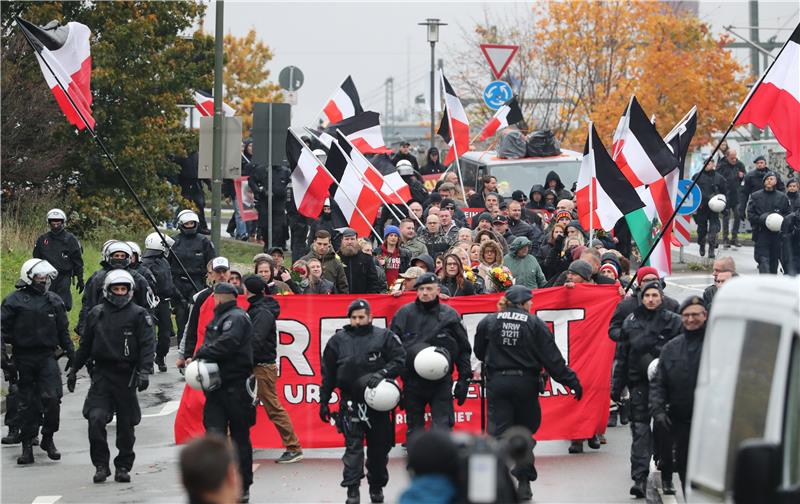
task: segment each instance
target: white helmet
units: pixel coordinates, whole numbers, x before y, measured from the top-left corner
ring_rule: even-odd
[[[218,389],[222,383],[218,364],[202,360],[194,360],[186,366],[184,374],[187,385],[196,390],[211,391]]]
[[[709,209],[716,213],[722,212],[726,207],[727,202],[725,195],[721,194],[717,194],[710,199],[708,203]]]
[[[133,251],[130,245],[123,241],[114,240],[104,245],[104,260],[108,262],[113,254],[117,252],[122,252],[126,253],[129,259],[132,257]]]
[[[409,160],[403,159],[397,162],[396,167],[399,175],[404,176],[408,176],[413,175],[413,165]]]
[[[114,239],[109,239],[104,242],[101,248],[101,256],[104,260],[105,258],[108,246],[116,241],[118,241]]]
[[[65,212],[57,208],[53,208],[47,212],[47,221],[54,220],[63,220],[66,224],[66,216]]]
[[[20,281],[25,285],[31,285],[37,276],[46,276],[45,290],[48,290],[51,282],[57,277],[58,273],[57,271],[48,261],[35,258],[25,261],[23,264],[20,271]]]
[[[330,207],[331,205],[330,198],[328,198],[326,197],[324,201],[323,206],[326,206]]]
[[[400,388],[394,380],[387,379],[383,379],[376,387],[372,388],[367,387],[364,392],[364,400],[369,407],[377,411],[385,412],[394,409],[398,404],[400,400]]]
[[[443,348],[430,346],[423,349],[416,354],[413,363],[414,369],[419,376],[425,379],[433,381],[439,380],[445,377],[450,370],[450,362],[449,353]]]
[[[327,159],[328,154],[322,149],[314,149],[312,152],[315,157],[320,161],[324,163]]]
[[[194,222],[199,224],[199,218],[196,212],[191,210],[187,209],[180,212],[177,217],[178,225],[182,226],[188,222]]]
[[[652,382],[655,378],[659,361],[659,358],[655,358],[655,359],[651,361],[647,368],[647,375],[648,381]]]
[[[141,249],[139,245],[136,242],[132,241],[126,241],[126,242],[129,246],[131,249],[132,253],[137,255],[137,257],[141,258]]]
[[[765,222],[765,226],[766,226],[768,230],[775,232],[779,232],[781,229],[783,221],[783,216],[777,213],[770,213],[766,218]]]
[[[132,299],[135,286],[135,282],[131,274],[127,271],[123,269],[115,269],[108,272],[104,278],[103,287],[103,297],[107,300],[118,306],[122,305],[123,306]],[[128,286],[128,292],[126,296],[122,298],[113,294],[110,289],[112,285],[121,285],[123,284]]]
[[[145,249],[158,250],[163,252],[167,252],[168,250],[167,246],[171,248],[175,241],[170,237],[166,235],[163,235],[166,242],[166,247],[158,232],[153,232],[147,236],[144,243],[145,245]]]

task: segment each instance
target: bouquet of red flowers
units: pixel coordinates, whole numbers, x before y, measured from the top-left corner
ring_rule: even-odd
[[[514,280],[510,270],[505,266],[500,266],[490,269],[490,278],[499,293],[505,291],[514,284]]]

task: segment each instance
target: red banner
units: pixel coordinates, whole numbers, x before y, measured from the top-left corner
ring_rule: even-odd
[[[615,347],[607,334],[610,317],[620,298],[616,285],[577,285],[571,289],[564,287],[535,290],[533,300],[535,313],[548,324],[569,366],[576,371],[584,389],[583,401],[576,402],[568,389],[551,378],[540,396],[543,415],[542,425],[535,437],[539,440],[587,438],[605,431],[609,408],[611,366]],[[333,426],[325,426],[318,418],[321,355],[325,345],[335,332],[350,321],[345,316],[348,306],[355,296],[343,295],[276,296],[282,311],[278,322],[279,340],[277,350],[280,378],[277,385],[278,393],[291,418],[302,446],[308,448],[343,447],[343,439]],[[176,443],[183,443],[203,433],[202,415],[204,394],[186,386],[174,425]],[[460,313],[472,344],[477,325],[486,314],[495,312],[499,294],[451,298],[446,302]],[[456,430],[480,431],[480,385],[472,384],[467,402],[461,407],[455,405]],[[375,326],[385,327],[399,307],[415,299],[412,293],[397,298],[386,295],[363,296],[371,303]],[[255,448],[281,448],[280,437],[260,406],[257,421],[250,433]],[[213,317],[213,298],[209,298],[201,309],[198,346],[203,342],[205,326]],[[405,439],[405,412],[396,409],[397,443]],[[248,302],[240,295],[239,304],[245,308]],[[473,370],[479,369],[479,364],[473,355]],[[333,403],[330,408],[335,411],[339,406]]]
[[[258,220],[258,213],[255,207],[255,202],[253,193],[247,184],[248,176],[243,176],[233,180],[236,196],[236,202],[240,215],[241,221],[249,221]]]

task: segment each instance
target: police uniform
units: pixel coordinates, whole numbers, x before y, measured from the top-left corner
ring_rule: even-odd
[[[711,198],[718,194],[726,195],[726,181],[724,177],[713,169],[700,171],[693,177],[697,182],[697,187],[701,189],[702,198],[701,203],[693,217],[697,225],[697,240],[701,251],[701,255],[704,255],[706,242],[709,248],[709,257],[714,259],[717,245],[717,240],[720,229],[720,221],[719,214],[709,209],[708,204]]]
[[[70,373],[69,388],[74,389],[75,374],[90,358],[94,362],[91,385],[85,400],[82,413],[88,422],[91,461],[97,470],[94,481],[98,484],[110,475],[109,466],[110,454],[107,442],[106,426],[116,413],[116,445],[119,452],[114,461],[117,481],[130,481],[129,473],[135,460],[134,445],[135,439],[134,428],[142,419],[136,390],[143,391],[148,387],[148,375],[152,373],[155,348],[155,336],[153,319],[146,309],[129,300],[122,306],[113,303],[122,304],[122,297],[109,294],[103,302],[90,310],[81,336],[74,369]]]
[[[256,412],[252,399],[247,391],[246,382],[253,370],[252,336],[252,325],[247,313],[233,300],[217,305],[214,310],[214,317],[206,329],[204,342],[194,355],[195,361],[200,359],[216,363],[219,367],[221,386],[215,390],[205,392],[206,399],[203,414],[203,423],[207,432],[215,432],[226,437],[229,431],[239,459],[239,469],[242,479],[244,494],[247,495],[253,480],[252,469],[252,447],[250,439],[250,427],[255,424]],[[215,285],[213,291],[217,294],[239,294],[232,284],[223,282]]]
[[[53,434],[59,430],[60,404],[62,393],[61,373],[55,357],[55,348],[60,347],[67,353],[71,362],[73,354],[73,345],[69,337],[67,316],[64,302],[57,294],[48,291],[40,292],[31,284],[10,294],[2,303],[0,327],[3,342],[12,344],[12,361],[18,375],[17,419],[20,427],[23,446],[23,456],[18,459],[19,464],[33,463],[31,445],[41,423],[43,436],[41,447],[47,451],[50,458],[56,460],[61,458],[52,442]]]
[[[768,215],[772,213],[777,213],[785,217],[791,212],[788,198],[785,193],[780,191],[777,186],[770,190],[763,189],[752,193],[747,206],[747,216],[753,228],[753,240],[755,241],[754,258],[758,265],[758,271],[762,274],[769,273],[776,274],[781,254],[781,231],[772,231],[767,228],[765,223]],[[778,176],[773,172],[768,172],[763,176],[764,180],[770,176]]]
[[[102,268],[94,272],[86,283],[82,298],[82,303],[77,325],[75,329],[77,334],[82,335],[86,322],[89,311],[94,307],[102,303],[103,299],[103,285],[107,274],[116,269],[106,261],[101,261]],[[146,309],[150,314],[151,306],[151,301],[154,300],[154,295],[146,279],[139,273],[126,267],[127,268],[119,268],[128,272],[133,278],[135,283],[133,297],[132,301],[139,306]]]
[[[330,421],[328,407],[334,388],[339,388],[340,393],[339,412],[336,419],[337,429],[343,434],[345,441],[345,453],[342,458],[344,465],[342,487],[357,488],[364,476],[365,461],[363,443],[366,438],[367,448],[366,470],[371,494],[381,494],[389,479],[387,467],[389,451],[394,441],[393,425],[390,412],[379,412],[367,406],[364,400],[364,389],[370,378],[394,378],[400,375],[404,366],[406,353],[400,340],[392,331],[371,325],[355,326],[348,324],[334,334],[325,347],[322,360],[321,415],[323,421]],[[353,311],[370,308],[366,301],[357,298],[348,309],[348,317]],[[382,498],[373,502],[382,502]]]
[[[578,400],[582,395],[582,387],[574,371],[567,366],[550,331],[542,320],[521,307],[533,297],[529,288],[515,285],[506,292],[505,297],[512,304],[498,313],[487,315],[478,325],[475,338],[475,356],[484,363],[487,376],[488,430],[492,436],[500,437],[512,426],[521,425],[535,434],[540,426],[541,418],[539,394],[542,390],[540,381],[542,367],[557,381],[570,387]],[[520,480],[534,481],[538,478],[532,453],[530,460],[517,465],[511,473]]]
[[[73,305],[71,290],[71,277],[77,277],[78,292],[82,292],[84,285],[84,267],[81,244],[73,234],[65,230],[62,226],[58,232],[50,231],[39,236],[34,247],[32,257],[47,260],[58,271],[58,275],[51,285],[50,290],[59,296],[64,303],[66,311],[70,311]]]
[[[180,233],[174,236],[174,243],[171,248],[172,253],[169,258],[174,284],[180,296],[172,299],[179,339],[183,337],[184,329],[189,316],[189,305],[193,295],[205,285],[207,270],[207,265],[216,255],[214,246],[207,236],[197,234],[197,227],[190,229],[181,229]],[[187,277],[178,262],[179,258],[189,276]]]
[[[154,282],[151,286],[155,294],[159,298],[159,302],[154,311],[156,319],[158,340],[156,352],[156,362],[161,370],[165,370],[164,358],[169,351],[170,341],[174,334],[171,316],[170,300],[177,295],[171,272],[170,266],[162,251],[151,249],[145,249],[142,259],[142,264],[149,269],[154,278]]]
[[[455,393],[460,405],[465,401],[468,388],[468,381],[471,376],[470,356],[472,350],[460,317],[453,307],[441,304],[437,298],[429,302],[422,302],[418,299],[401,307],[392,318],[391,329],[401,340],[407,353],[414,348],[425,344],[446,349],[452,359],[448,374],[442,379],[434,381],[424,379],[416,373],[410,355],[403,374],[404,390],[404,400],[407,417],[407,437],[411,437],[415,431],[424,429],[426,404],[430,406],[433,427],[451,430],[454,424],[453,389],[452,372],[455,367],[458,372],[458,381],[455,388]],[[436,276],[430,272],[418,277],[415,287],[429,283],[438,283]]]

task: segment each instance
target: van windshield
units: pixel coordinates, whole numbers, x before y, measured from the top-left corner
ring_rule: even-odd
[[[559,176],[566,189],[570,190],[577,177],[580,164],[575,161],[555,161],[546,163],[527,163],[523,162],[510,164],[494,165],[488,164],[489,173],[497,178],[498,184],[498,192],[505,197],[510,197],[513,191],[520,189],[527,195],[534,184],[540,184],[544,185],[547,174],[551,171],[555,171]]]

